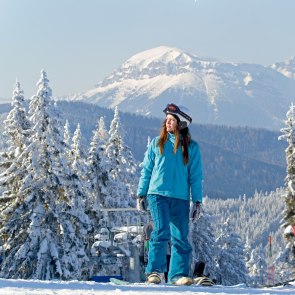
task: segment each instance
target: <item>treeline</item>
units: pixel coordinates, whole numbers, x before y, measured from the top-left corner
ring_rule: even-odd
[[[59,110],[52,99],[52,93],[46,73],[42,70],[37,93],[25,103],[24,94],[17,81],[13,94],[12,107],[5,120],[3,136],[7,147],[0,152],[0,165],[1,169],[0,180],[0,227],[1,259],[0,276],[5,278],[40,279],[87,279],[91,278],[90,251],[96,234],[105,226],[123,225],[127,217],[121,213],[102,213],[102,208],[127,208],[135,206],[135,189],[138,179],[138,166],[129,148],[125,145],[121,133],[122,129],[118,110],[115,109],[110,126],[106,129],[103,117],[96,116],[96,121],[87,150],[83,148],[81,126],[77,124],[73,133],[70,130],[68,121],[61,125]],[[134,215],[130,213],[131,220]]]
[[[246,127],[231,127],[225,126],[192,124],[190,128],[192,136],[199,143],[202,155],[204,176],[204,193],[211,198],[236,198],[244,194],[251,197],[256,191],[267,192],[272,191],[279,187],[283,186],[286,173],[286,163],[284,151],[286,147],[286,143],[278,140],[279,132],[262,129],[257,129]],[[57,107],[62,114],[61,119],[62,125],[68,120],[71,132],[74,132],[75,126],[80,123],[82,135],[82,143],[87,148],[91,139],[92,131],[95,128],[97,117],[103,116],[105,121],[106,126],[110,126],[113,114],[112,110],[95,105],[74,101],[57,101]],[[148,137],[153,137],[159,134],[160,128],[162,121],[156,118],[150,118],[128,113],[120,113],[121,120],[124,131],[122,135],[127,146],[129,146],[136,160],[141,162],[145,151]]]

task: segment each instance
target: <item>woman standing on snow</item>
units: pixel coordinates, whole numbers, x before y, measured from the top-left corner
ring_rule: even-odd
[[[195,219],[198,217],[202,200],[202,169],[200,152],[198,144],[192,140],[189,131],[188,126],[192,121],[187,108],[170,103],[163,111],[166,115],[166,119],[163,123],[160,135],[152,140],[144,159],[137,194],[137,210],[146,210],[148,203],[154,224],[154,229],[152,232],[149,244],[149,248],[148,263],[146,268],[147,282],[156,284],[164,282],[164,274],[167,270],[166,255],[167,244],[171,239],[171,258],[168,276],[168,281],[172,283],[180,285],[194,283],[189,276],[190,264],[191,247],[188,241],[189,225],[189,218]],[[193,204],[190,215],[190,196],[191,196]]]

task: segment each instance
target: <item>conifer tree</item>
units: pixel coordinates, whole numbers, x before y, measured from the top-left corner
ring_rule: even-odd
[[[252,253],[251,247],[252,249],[249,236],[247,236],[245,246],[245,251],[246,261],[248,262],[250,260],[251,256],[251,251]]]
[[[295,278],[295,107],[292,103],[286,115],[287,117],[285,123],[287,127],[281,129],[282,134],[278,139],[287,141],[288,145],[286,151],[287,173],[285,180],[285,187],[286,193],[285,198],[286,208],[284,212],[283,223],[283,228],[285,228],[284,235],[287,241],[286,252],[284,256],[288,261],[292,273],[292,277]]]
[[[1,162],[0,167],[4,168],[4,172],[0,176],[0,184],[3,190],[0,199],[0,212],[1,216],[0,220],[4,218],[3,215],[9,215],[21,200],[18,194],[21,184],[22,179],[26,173],[26,171],[22,165],[25,160],[26,155],[24,151],[28,143],[28,138],[30,134],[31,123],[30,122],[25,107],[25,102],[24,95],[19,82],[16,82],[15,88],[13,92],[12,103],[12,109],[9,113],[6,120],[4,122],[4,134],[8,140],[6,142],[8,147],[7,151],[1,153]]]
[[[137,184],[138,178],[138,174],[137,165],[131,152],[129,148],[125,144],[122,135],[123,131],[122,126],[120,120],[118,108],[116,107],[114,111],[114,117],[111,123],[109,133],[109,138],[106,145],[106,154],[109,160],[109,174],[111,179],[116,185],[112,185],[113,191],[113,200],[110,202],[116,207],[123,207],[134,206],[134,200],[130,197],[135,196],[135,184]]]
[[[293,278],[293,271],[291,267],[290,269],[290,262],[289,264],[290,256],[290,250],[286,247],[282,248],[281,249],[276,258],[274,263],[275,265],[276,278],[276,282],[283,283],[281,282],[285,282]]]
[[[266,275],[267,273],[267,267],[265,251],[261,245],[258,245],[260,246],[254,248],[251,252],[250,258],[247,262],[247,267],[249,271],[249,281],[251,285],[255,287],[264,286],[266,285],[267,279]]]
[[[70,164],[71,154],[71,135],[70,128],[68,120],[66,120],[66,122],[64,126],[64,131],[63,135],[65,147],[64,148],[65,156],[69,162]]]
[[[245,246],[240,237],[240,236],[233,231],[228,219],[224,224],[219,233],[216,242],[219,248],[219,252],[217,261],[220,269],[220,283],[223,285],[233,285],[241,283],[248,283],[248,271],[246,267]]]
[[[123,130],[120,120],[118,108],[116,107],[114,111],[114,116],[109,129],[109,137],[106,144],[105,153],[108,159],[108,167],[107,167],[109,178],[108,185],[110,193],[105,200],[106,207],[111,208],[118,208],[135,207],[135,198],[131,198],[135,195],[135,184],[138,180],[138,176],[136,176],[136,164],[130,149],[125,144],[122,136]],[[128,218],[133,219],[134,214],[129,212],[124,214],[115,212],[115,214],[111,213],[109,215],[109,220],[114,224],[123,224]]]
[[[108,206],[105,201],[110,193],[108,189],[109,176],[107,171],[108,167],[108,159],[105,154],[105,143],[107,139],[108,135],[107,131],[106,131],[103,117],[101,117],[98,122],[97,127],[93,132],[92,140],[91,140],[88,159],[87,158],[88,168],[88,178],[90,185],[90,194],[91,200],[90,202],[93,210],[97,212],[101,206],[104,207]]]
[[[70,128],[68,120],[67,119],[64,127],[64,141],[66,145],[70,146],[71,144],[71,137]]]
[[[71,186],[67,188],[71,190],[70,194],[72,199],[76,199],[77,207],[82,206],[86,211],[89,206],[89,182],[87,177],[88,171],[88,167],[86,161],[85,153],[83,149],[81,141],[82,141],[82,132],[81,134],[80,124],[78,124],[73,136],[71,148],[69,152],[69,161],[71,180]]]
[[[71,167],[76,174],[78,175],[81,180],[85,180],[85,176],[87,175],[87,167],[85,161],[85,154],[81,143],[82,137],[80,126],[80,124],[78,124],[73,136],[72,140],[71,151],[70,149],[71,161]]]
[[[0,235],[5,238],[4,247],[6,256],[2,264],[0,275],[5,278],[42,279],[80,279],[85,277],[88,258],[85,252],[85,236],[87,232],[88,224],[87,216],[83,212],[83,207],[71,193],[70,188],[74,191],[74,187],[70,181],[70,174],[63,150],[64,144],[63,137],[60,133],[60,126],[51,97],[52,93],[46,73],[42,70],[37,93],[31,100],[29,113],[32,126],[29,142],[24,151],[27,156],[23,164],[26,170],[18,195],[21,200],[9,215],[6,215],[0,231]]]
[[[209,214],[203,211],[201,217],[197,222],[192,224],[190,231],[190,235],[192,247],[192,260],[193,264],[192,267],[194,270],[194,264],[200,261],[204,262],[206,266],[205,271],[205,275],[210,276],[213,280],[213,278],[218,279],[219,275],[219,271],[216,265],[216,261],[218,253],[218,248],[215,242],[214,230],[211,223],[211,218]]]

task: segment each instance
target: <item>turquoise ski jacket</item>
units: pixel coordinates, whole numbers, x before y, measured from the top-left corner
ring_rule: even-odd
[[[168,139],[164,146],[163,155],[160,154],[160,150],[157,144],[159,136],[153,139],[145,155],[142,165],[141,176],[139,182],[137,193],[138,196],[145,196],[148,194],[154,194],[169,197],[177,198],[185,200],[190,200],[190,195],[193,202],[197,201],[202,202],[202,166],[200,152],[198,144],[192,140],[189,146],[189,163],[184,165],[182,153],[182,148],[180,145],[175,155],[173,150],[175,139],[174,135],[169,133],[168,135]]]

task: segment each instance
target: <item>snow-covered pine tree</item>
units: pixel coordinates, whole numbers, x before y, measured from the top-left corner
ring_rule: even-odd
[[[70,200],[70,210],[73,215],[76,219],[77,226],[80,226],[84,233],[85,241],[85,248],[87,251],[87,255],[89,255],[91,246],[93,242],[92,235],[92,227],[91,222],[88,215],[88,209],[90,205],[90,187],[89,182],[87,177],[88,173],[88,168],[87,164],[86,157],[82,144],[82,135],[80,127],[79,123],[70,142],[72,142],[68,155],[69,155],[69,168],[70,174],[68,178],[69,182],[65,187],[65,194]]]
[[[71,143],[72,138],[71,137],[70,126],[68,120],[66,120],[66,122],[64,126],[64,131],[63,136],[65,145],[64,150],[65,156],[69,162],[70,164],[71,160],[71,147],[72,141]]]
[[[68,120],[66,120],[66,122],[64,126],[64,141],[66,145],[70,146],[71,144],[71,137],[70,128]]]
[[[245,253],[246,261],[249,261],[251,257],[252,247],[250,242],[250,238],[248,237],[246,238],[245,249]]]
[[[292,103],[286,115],[287,119],[286,119],[285,123],[287,127],[281,129],[282,135],[277,139],[287,141],[288,145],[286,149],[287,174],[285,180],[285,185],[286,193],[285,198],[286,208],[284,212],[283,223],[283,228],[285,228],[284,235],[287,241],[286,250],[288,253],[288,256],[286,252],[284,256],[288,261],[292,273],[292,277],[295,278],[295,107]]]
[[[281,249],[281,250],[278,254],[274,262],[275,268],[275,283],[282,283],[287,281],[293,278],[293,271],[290,267],[289,260],[290,250],[286,247],[285,247]]]
[[[81,142],[82,140],[82,136],[80,126],[80,124],[78,124],[73,136],[72,141],[72,143],[70,153],[70,164],[73,171],[80,179],[85,187],[86,189],[86,183],[87,167],[85,157],[85,153],[82,146]]]
[[[106,129],[104,118],[105,117],[100,117],[98,123],[98,130],[97,130],[99,138],[100,138],[100,144],[103,148],[105,144],[106,139],[107,141],[108,135],[108,131]]]
[[[107,222],[106,220],[103,220],[101,212],[98,210],[106,206],[105,200],[109,197],[110,192],[108,187],[109,177],[107,169],[108,165],[108,159],[105,154],[105,143],[108,137],[108,133],[105,127],[104,119],[102,116],[98,121],[97,127],[93,132],[92,139],[90,143],[89,155],[87,160],[88,168],[88,173],[87,177],[89,182],[90,188],[90,206],[88,209],[88,214],[92,221],[94,228],[94,232],[97,233],[99,232],[101,226],[105,227]]]
[[[90,193],[90,185],[88,177],[88,167],[86,158],[84,150],[82,144],[82,135],[80,127],[80,124],[78,124],[73,136],[71,140],[72,143],[69,151],[69,155],[70,177],[71,181],[69,186],[67,186],[67,191],[65,192],[71,196],[71,208],[81,208],[77,214],[80,215],[83,211],[83,215],[87,213],[87,218],[81,216],[84,220],[89,226],[89,231],[92,232],[91,222],[88,215],[91,202]],[[89,235],[87,247],[90,248],[93,241]]]
[[[254,287],[265,286],[266,286],[267,280],[267,268],[266,257],[264,249],[261,245],[256,247],[251,251],[251,255],[249,260],[247,261],[246,265],[249,271],[249,284]]]
[[[86,278],[85,274],[88,258],[85,252],[85,236],[87,232],[88,224],[87,216],[83,212],[83,206],[78,206],[75,197],[69,194],[69,188],[73,188],[68,167],[63,149],[64,144],[63,137],[60,133],[60,126],[51,97],[52,93],[46,74],[43,70],[38,85],[37,94],[31,99],[29,112],[32,125],[29,143],[24,152],[27,156],[23,165],[26,170],[26,175],[23,180],[18,195],[21,200],[11,214],[6,216],[0,231],[1,236],[5,238],[3,245],[6,255],[1,267],[0,277],[10,278],[61,279],[77,279]]]
[[[243,241],[247,241],[247,237],[251,237],[251,250],[257,246],[261,245],[266,246],[270,232],[274,232],[272,241],[274,245],[273,252],[274,256],[278,255],[276,252],[279,247],[283,247],[282,231],[280,227],[282,217],[282,213],[285,207],[284,199],[283,195],[285,190],[281,189],[278,189],[275,191],[267,194],[263,193],[255,194],[251,197],[240,196],[238,199],[214,199],[205,197],[207,211],[214,217],[216,221],[214,224],[224,223],[227,218],[236,221],[231,225],[234,227],[234,231],[240,235]],[[268,210],[264,210],[267,206]]]
[[[0,220],[5,220],[19,203],[21,203],[21,199],[18,194],[21,184],[22,179],[26,172],[22,164],[23,164],[25,156],[24,150],[28,143],[28,138],[30,134],[31,123],[30,122],[24,105],[25,101],[23,91],[20,87],[20,83],[16,82],[15,88],[13,92],[12,103],[12,109],[9,113],[6,120],[4,122],[4,134],[7,139],[6,144],[7,142],[8,147],[7,151],[1,153],[1,162],[0,167],[4,168],[4,172],[0,174],[0,184],[3,191],[0,197]],[[2,242],[6,239],[4,236],[0,234]]]
[[[105,152],[108,159],[108,169],[109,179],[108,184],[110,191],[110,195],[105,200],[105,206],[109,208],[118,208],[135,207],[135,197],[133,200],[132,196],[135,196],[135,183],[138,179],[136,172],[135,161],[129,148],[124,143],[122,136],[122,128],[119,115],[118,107],[116,107],[114,111],[114,116],[110,126],[109,135],[106,145]],[[129,212],[123,215],[121,214],[111,214],[110,220],[114,220],[114,224],[124,224],[128,213],[132,219],[133,214]]]
[[[124,143],[123,136],[123,130],[120,119],[119,114],[118,107],[115,107],[113,119],[110,126],[109,134],[109,138],[106,144],[106,154],[110,161],[110,175],[114,181],[118,181],[122,183],[121,187],[117,187],[118,194],[115,203],[119,203],[119,207],[126,207],[134,204],[133,200],[130,198],[135,195],[135,184],[137,184],[139,175],[138,174],[138,166],[135,160],[129,147]]]
[[[244,251],[245,247],[244,243],[241,241],[241,237],[233,231],[229,220],[227,220],[222,227],[218,235],[216,242],[219,248],[218,260],[217,260],[220,271],[220,276],[219,280],[222,285],[233,285],[241,283],[248,284],[248,270],[246,266],[246,256]]]
[[[123,144],[123,148],[121,152],[122,162],[123,167],[122,172],[124,171],[125,173],[125,177],[123,178],[123,182],[124,182],[128,189],[129,194],[131,198],[130,202],[130,206],[135,206],[136,195],[136,191],[138,183],[139,177],[139,163],[137,163],[133,155],[131,150],[128,146],[124,145]]]
[[[218,248],[216,242],[215,244],[215,239],[214,230],[211,223],[211,216],[203,210],[202,214],[200,218],[197,222],[192,224],[190,230],[190,236],[192,248],[192,267],[193,269],[196,262],[202,261],[206,264],[205,271],[205,275],[207,275],[213,279],[219,279],[219,271],[216,265],[216,261],[218,253]]]
[[[7,151],[4,151],[0,153],[1,158],[0,167],[6,169],[6,172],[1,174],[2,181],[6,180],[2,178],[14,173],[13,169],[17,169],[15,162],[21,156],[25,146],[26,146],[28,137],[29,137],[29,132],[31,125],[26,112],[25,107],[25,102],[23,90],[20,87],[20,83],[16,82],[15,88],[13,92],[12,103],[12,110],[8,114],[6,119],[4,122],[4,135],[7,139],[6,143],[8,147]],[[12,167],[9,169],[7,168]],[[15,176],[12,177],[15,178]]]

